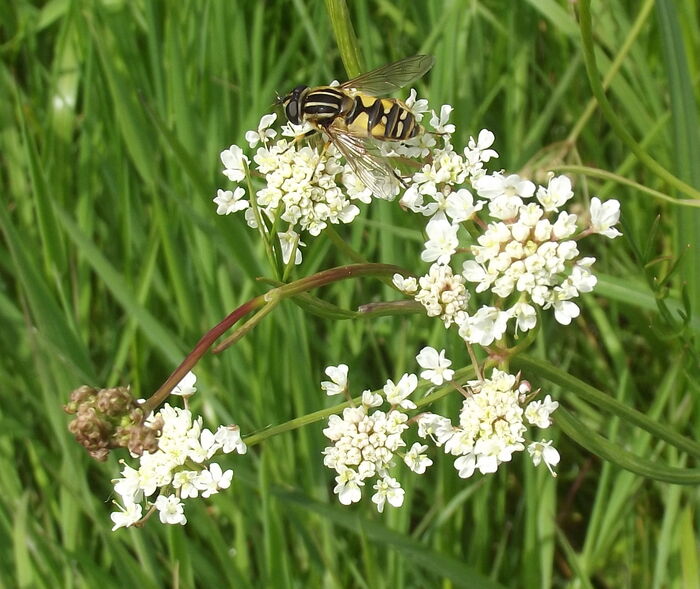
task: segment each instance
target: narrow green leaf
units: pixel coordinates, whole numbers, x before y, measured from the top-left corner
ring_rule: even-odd
[[[520,355],[511,359],[512,365],[518,369],[524,369],[561,386],[568,393],[572,393],[600,409],[607,410],[632,424],[640,427],[681,450],[700,457],[700,444],[649,418],[640,412],[621,403],[617,400],[545,361],[525,355]]]
[[[4,234],[14,262],[16,275],[27,299],[38,334],[49,344],[52,351],[61,356],[76,373],[76,379],[80,378],[84,383],[94,380],[93,370],[85,347],[73,328],[68,317],[56,302],[54,296],[43,279],[32,254],[35,253],[30,245],[18,232],[10,220],[4,207],[0,207],[0,229]]]
[[[637,456],[610,442],[591,429],[565,409],[558,407],[555,420],[562,432],[587,450],[623,468],[646,478],[675,484],[694,485],[700,484],[700,469],[687,469],[671,467]]]
[[[140,306],[133,296],[133,291],[124,279],[109,262],[94,244],[83,233],[71,218],[62,210],[57,208],[57,213],[69,236],[92,267],[122,306],[139,325],[144,334],[169,362],[176,364],[180,362],[184,354],[184,350],[177,344],[177,338],[159,323],[144,307]]]
[[[273,488],[273,492],[282,500],[318,514],[334,523],[370,540],[390,547],[402,554],[407,561],[419,566],[439,578],[448,579],[457,586],[472,589],[496,589],[504,587],[482,575],[473,568],[454,558],[437,552],[405,535],[392,530],[379,523],[361,517],[349,509],[334,507],[311,499],[301,493]]]

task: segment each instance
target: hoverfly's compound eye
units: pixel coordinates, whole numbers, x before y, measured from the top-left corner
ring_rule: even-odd
[[[299,118],[298,105],[298,101],[296,98],[292,97],[287,103],[285,107],[285,112],[288,119],[290,123],[297,125],[300,123]]]
[[[286,98],[285,103],[285,113],[289,122],[296,125],[301,124],[302,98],[302,93],[309,87],[304,85],[300,85],[293,90]]]

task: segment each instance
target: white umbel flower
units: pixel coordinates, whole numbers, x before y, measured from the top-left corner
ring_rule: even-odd
[[[412,445],[409,451],[405,454],[404,459],[405,464],[414,472],[418,474],[423,474],[429,466],[434,462],[423,453],[428,449],[428,446],[417,442]]]
[[[120,511],[114,512],[110,516],[114,524],[111,531],[114,531],[122,527],[128,527],[138,522],[142,517],[142,507],[140,504],[132,502],[125,502],[125,506],[117,505]]]
[[[553,477],[557,476],[553,469],[553,468],[559,464],[560,456],[557,450],[552,445],[552,441],[543,440],[539,442],[533,442],[528,447],[528,451],[532,459],[534,465],[537,466],[543,461]]]
[[[198,390],[195,386],[197,378],[195,374],[190,370],[183,378],[174,388],[171,392],[171,394],[179,396],[188,397],[194,394]]]
[[[443,384],[443,382],[452,380],[454,374],[454,370],[450,369],[451,361],[445,357],[445,350],[442,350],[438,353],[436,349],[426,345],[419,353],[416,357],[416,361],[425,370],[420,374],[421,378],[431,381],[434,385],[439,386]]]
[[[411,401],[407,397],[413,393],[417,386],[417,376],[414,374],[404,374],[396,385],[391,379],[384,385],[383,390],[387,401],[392,405],[397,405],[405,409],[413,409],[417,406]]]
[[[598,233],[612,239],[623,234],[613,227],[619,222],[620,210],[620,205],[619,201],[612,199],[602,203],[597,197],[593,197],[590,204],[591,226],[592,233]]]
[[[328,381],[323,381],[321,384],[321,389],[325,391],[328,396],[331,396],[344,393],[347,389],[348,366],[344,364],[341,364],[337,366],[328,366],[325,370],[325,374],[332,380]]]
[[[454,427],[448,418],[432,414],[425,414],[420,418],[418,432],[421,437],[430,438],[447,453],[457,457],[453,465],[461,478],[471,477],[477,470],[483,474],[495,473],[501,463],[510,461],[514,453],[525,450],[525,435],[527,428],[523,421],[524,411],[522,406],[530,383],[519,383],[516,376],[494,369],[489,379],[470,381],[468,385],[469,395],[464,401],[459,416],[459,425]],[[535,419],[541,423],[557,407],[548,395],[544,402],[534,405],[531,411]]]
[[[172,494],[166,496],[160,495],[155,502],[155,506],[159,513],[161,523],[173,525],[182,525],[186,524],[187,520],[184,514],[184,507],[181,500],[176,495]]]
[[[250,205],[248,201],[242,198],[245,196],[245,190],[239,186],[234,191],[217,189],[217,196],[212,200],[217,206],[217,215],[227,215],[238,211],[247,209]]]
[[[121,498],[121,514],[113,514],[112,518],[117,528],[132,525],[139,519],[135,516],[143,507],[142,502],[155,504],[160,514],[161,522],[169,524],[186,524],[183,500],[195,498],[201,495],[205,497],[229,486],[233,474],[231,470],[223,471],[219,465],[210,461],[216,454],[234,452],[245,453],[246,449],[237,426],[220,426],[215,433],[203,427],[201,417],[194,418],[190,411],[165,404],[160,411],[147,419],[146,424],[162,423],[158,443],[158,450],[152,453],[146,452],[140,456],[138,469],[125,464],[120,477],[113,481],[115,491]],[[182,394],[193,392],[196,378],[190,372],[178,385]]]
[[[395,507],[399,507],[403,504],[405,491],[401,487],[397,480],[389,476],[379,479],[373,487],[376,491],[371,500],[377,505],[378,512],[382,513],[386,502]]]
[[[245,133],[245,138],[251,148],[254,148],[259,142],[266,143],[271,139],[272,139],[278,134],[275,130],[270,128],[277,118],[276,112],[271,114],[267,114],[262,117],[259,123],[257,131],[249,131]]]
[[[559,404],[558,402],[552,400],[551,396],[547,395],[544,400],[530,402],[525,411],[525,416],[529,423],[540,428],[548,428],[551,424],[551,414],[558,408]]]
[[[249,160],[243,153],[242,149],[236,145],[231,145],[229,149],[222,152],[220,156],[225,168],[223,172],[226,177],[233,182],[241,182],[245,177],[245,170]]]

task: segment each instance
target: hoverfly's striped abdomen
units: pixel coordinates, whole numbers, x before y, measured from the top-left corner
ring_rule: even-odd
[[[410,139],[418,135],[421,128],[416,122],[415,117],[401,100],[385,98],[381,99],[363,94],[357,94],[354,99],[353,107],[347,115],[345,121],[349,132],[373,137],[380,140],[389,140],[398,141]]]

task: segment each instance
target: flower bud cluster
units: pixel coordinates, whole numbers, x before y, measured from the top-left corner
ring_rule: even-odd
[[[158,511],[161,523],[182,525],[186,523],[183,500],[200,496],[206,498],[230,486],[233,470],[225,470],[216,462],[211,461],[217,454],[234,452],[245,454],[247,450],[237,426],[221,426],[214,432],[203,427],[201,417],[194,417],[190,411],[165,404],[161,410],[147,420],[146,424],[156,422],[161,424],[157,450],[143,453],[139,458],[139,466],[135,468],[125,464],[121,472],[121,477],[113,480],[115,493],[120,496],[119,510],[111,515],[114,525],[113,530],[138,524],[142,520],[144,506]]]
[[[118,387],[106,389],[98,389],[85,385],[73,391],[67,404],[64,408],[65,412],[76,416],[68,425],[69,430],[94,459],[101,461],[106,460],[110,449],[120,447],[128,448],[133,454],[140,454],[145,451],[156,451],[159,425],[156,421],[149,424],[143,424],[143,412],[127,387]]]
[[[501,463],[510,461],[514,453],[523,451],[527,429],[524,419],[530,424],[542,428],[548,427],[551,423],[550,415],[559,406],[548,394],[543,401],[534,401],[527,404],[529,385],[525,382],[519,382],[519,377],[494,369],[490,379],[471,381],[467,383],[467,394],[459,415],[459,424],[455,427],[449,418],[431,413],[420,415],[418,434],[424,438],[430,438],[449,455],[457,456],[454,465],[460,477],[465,478],[471,477],[477,469],[483,474],[495,473]],[[549,469],[559,462],[559,455],[548,441],[529,444],[528,448],[536,466],[543,457]]]

